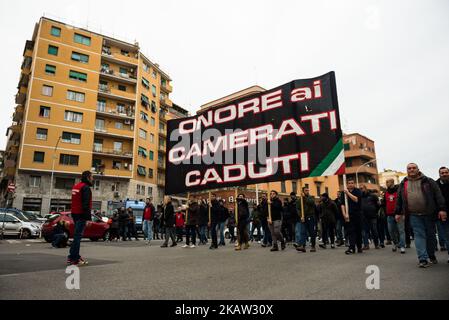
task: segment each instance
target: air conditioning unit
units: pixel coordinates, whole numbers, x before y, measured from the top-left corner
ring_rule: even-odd
[[[124,163],[124,168],[128,168],[128,163]]]

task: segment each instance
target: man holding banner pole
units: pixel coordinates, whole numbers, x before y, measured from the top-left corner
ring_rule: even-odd
[[[238,220],[237,218],[238,238],[238,246],[234,249],[238,251],[242,249],[248,249],[249,247],[248,225],[249,213],[249,208],[247,200],[245,199],[245,195],[241,193],[238,195],[236,209],[237,207],[237,214]]]
[[[278,239],[281,243],[281,249],[285,251],[285,241],[281,231],[282,223],[282,212],[283,208],[281,200],[278,198],[278,194],[274,189],[270,193],[270,199],[268,203],[269,204],[270,212],[269,225],[270,229],[273,239],[273,246],[270,251],[279,251],[278,244]]]
[[[342,209],[345,219],[346,223],[345,227],[347,227],[349,240],[349,249],[344,253],[349,254],[355,254],[355,249],[357,246],[357,252],[362,254],[362,232],[361,201],[362,195],[361,190],[355,187],[355,183],[353,179],[347,179],[347,188],[344,187],[343,197],[345,197],[340,201],[346,205],[342,205]],[[344,176],[343,181],[345,182],[347,176]]]
[[[211,194],[210,196],[209,217],[209,227],[211,231],[211,238],[212,242],[210,248],[208,249],[217,249],[218,247],[217,234],[217,229],[219,222],[221,209],[218,201],[215,194]]]

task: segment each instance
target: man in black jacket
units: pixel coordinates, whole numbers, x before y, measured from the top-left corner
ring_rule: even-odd
[[[249,206],[244,194],[239,194],[237,199],[238,217],[237,225],[238,231],[238,246],[234,249],[238,251],[242,249],[248,249],[249,247],[248,227],[249,213]]]
[[[212,243],[211,244],[210,249],[217,249],[218,247],[217,234],[217,227],[218,227],[222,210],[218,201],[215,194],[211,194],[211,222],[210,220],[209,225],[211,232],[211,239]]]
[[[365,185],[362,185],[360,189],[362,192],[361,206],[362,212],[363,230],[362,232],[364,244],[363,250],[369,250],[369,240],[370,234],[376,249],[379,249],[379,239],[377,225],[378,211],[380,206],[378,197],[372,192],[367,189]]]
[[[262,197],[261,201],[258,207],[258,211],[262,214],[260,216],[261,224],[263,231],[263,235],[264,233],[261,247],[271,247],[272,245],[272,238],[270,230],[268,224],[268,202],[267,198],[265,194],[263,194]]]
[[[200,207],[196,198],[194,195],[190,195],[187,211],[186,226],[186,244],[181,247],[185,248],[189,247],[194,249],[196,246],[196,231],[198,227],[200,214]]]
[[[395,214],[396,221],[399,221],[404,214],[410,214],[410,222],[415,238],[415,245],[418,257],[420,268],[425,268],[429,266],[428,258],[432,264],[436,264],[437,260],[435,254],[436,241],[435,230],[435,222],[439,219],[446,222],[447,216],[445,202],[440,189],[434,180],[422,174],[415,163],[409,163],[407,166],[407,175],[401,183],[398,190],[398,197],[396,205]]]
[[[165,196],[164,200],[165,206],[163,209],[163,219],[165,226],[165,240],[162,246],[160,247],[165,248],[168,246],[168,243],[170,237],[172,241],[172,243],[169,247],[173,247],[177,245],[175,237],[175,215],[174,208],[171,201],[172,200],[170,196]]]
[[[437,181],[437,183],[441,191],[443,197],[445,201],[446,209],[449,209],[449,169],[446,167],[441,167],[439,170],[439,177],[440,177]],[[441,237],[444,233],[445,245],[446,249],[449,255],[449,222],[446,216],[446,221],[441,221],[441,227],[438,232],[439,232],[439,237]],[[441,233],[440,235],[440,231],[441,229]],[[448,262],[449,264],[449,260],[448,258]]]
[[[120,236],[122,237],[122,241],[127,241],[128,227],[129,216],[126,210],[125,211],[125,207],[122,206],[120,209],[119,214],[119,222]]]
[[[278,197],[278,193],[274,190],[271,190],[270,195],[270,201],[268,202],[271,208],[271,220],[268,220],[269,225],[270,229],[273,239],[273,246],[270,251],[279,251],[278,246],[278,239],[281,243],[281,249],[284,250],[285,248],[285,243],[284,238],[281,231],[282,225],[282,217],[283,205],[281,201]]]

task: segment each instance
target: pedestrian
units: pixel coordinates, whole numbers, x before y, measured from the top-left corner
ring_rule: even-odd
[[[303,202],[304,212],[302,215],[300,207],[301,221],[300,229],[301,237],[300,242],[296,250],[303,252],[306,252],[307,234],[310,238],[311,247],[310,252],[316,252],[316,206],[314,197],[310,195],[309,188],[304,186],[302,190],[303,196]]]
[[[345,254],[354,254],[357,246],[357,253],[363,253],[362,244],[362,216],[361,203],[362,193],[359,189],[355,187],[355,183],[353,179],[349,178],[347,182],[347,188],[341,196],[342,210],[346,222],[345,229],[347,228],[348,235],[349,241],[349,248],[345,252]],[[345,196],[345,194],[347,198],[348,206],[346,209]]]
[[[441,167],[439,170],[439,178],[437,181],[437,183],[441,191],[443,197],[445,201],[446,209],[449,210],[449,169],[446,167]],[[441,220],[441,224],[442,230],[440,235],[439,231],[439,236],[444,234],[445,243],[445,247],[449,255],[449,222],[446,215],[446,217],[445,221]],[[449,263],[449,258],[447,262]]]
[[[233,244],[236,242],[236,237],[235,226],[236,228],[235,214],[233,210],[229,210],[228,213],[229,213],[229,217],[227,220],[227,224],[229,232],[230,239],[230,243]],[[224,200],[220,200],[221,203]]]
[[[127,241],[128,229],[129,216],[126,210],[125,211],[125,207],[122,206],[120,209],[119,214],[119,222],[120,236],[122,239],[122,241]]]
[[[398,186],[394,184],[394,180],[389,178],[386,182],[387,189],[385,192],[382,202],[381,202],[387,219],[389,232],[393,243],[392,251],[396,252],[399,247],[399,249],[401,254],[405,254],[405,221],[404,216],[396,222],[395,215],[395,211],[398,194]]]
[[[194,195],[191,195],[188,204],[187,210],[186,229],[186,244],[181,247],[185,248],[189,247],[192,248],[196,248],[196,231],[198,227],[200,212],[200,207],[196,198]]]
[[[279,251],[278,245],[278,241],[282,242],[281,243],[281,249],[285,251],[285,246],[286,248],[284,237],[281,231],[282,227],[282,222],[283,204],[279,198],[277,191],[271,189],[270,195],[270,199],[267,204],[270,205],[271,213],[271,219],[268,220],[269,225],[272,236],[273,241],[273,245],[270,252]]]
[[[171,238],[172,242],[171,246],[169,247],[173,247],[177,245],[177,243],[175,237],[175,215],[174,208],[172,204],[172,200],[170,196],[165,196],[164,198],[164,202],[165,206],[163,208],[161,205],[162,213],[161,220],[162,220],[165,227],[165,240],[161,248],[165,248],[168,247],[169,238]]]
[[[132,208],[128,208],[128,216],[127,231],[128,240],[132,241],[132,237],[134,237],[136,241],[140,240],[138,239],[137,230],[135,225],[136,221],[136,219],[133,213],[133,209]]]
[[[259,243],[262,237],[261,232],[261,224],[260,219],[261,213],[259,212],[256,204],[253,204],[253,209],[251,213],[251,222],[250,241],[253,243],[254,239]],[[256,230],[257,231],[257,235],[255,239],[254,237],[254,234]]]
[[[110,226],[109,231],[109,241],[113,241],[114,240],[118,241],[119,237],[120,239],[119,232],[119,215],[117,211],[115,210],[112,216],[109,220],[110,223],[109,224]]]
[[[291,242],[293,238],[291,228],[291,219],[292,221],[289,204],[289,199],[284,197],[284,201],[282,203],[282,223],[281,232],[286,242],[289,243]]]
[[[244,194],[239,194],[237,200],[238,219],[237,223],[238,237],[238,245],[234,249],[238,251],[242,249],[248,249],[249,247],[248,227],[249,213],[249,206]]]
[[[202,199],[200,203],[200,213],[198,222],[199,240],[199,245],[206,245],[208,241],[206,236],[208,223],[209,221],[209,205],[205,199]]]
[[[344,226],[345,222],[342,210],[341,196],[342,195],[341,191],[337,191],[337,197],[334,201],[337,206],[338,212],[338,213],[336,217],[336,239],[337,237],[336,245],[339,247],[345,244],[345,241],[347,241],[346,230],[344,230]]]
[[[218,248],[217,231],[218,226],[219,226],[222,211],[221,206],[223,202],[220,203],[217,199],[215,194],[211,194],[211,218],[208,224],[209,227],[211,231],[211,244],[209,248],[209,249],[213,250]]]
[[[395,211],[396,215],[396,221],[399,221],[405,213],[410,215],[410,222],[415,238],[415,245],[419,262],[418,267],[425,268],[429,266],[429,259],[431,264],[436,264],[437,260],[435,254],[436,243],[435,228],[435,222],[439,219],[445,222],[447,217],[445,202],[440,189],[435,181],[421,173],[416,163],[409,163],[407,166],[407,175],[400,184],[398,191],[398,197]]]
[[[386,217],[384,209],[380,204],[381,204],[381,198],[383,197],[379,197],[379,194],[377,190],[374,190],[374,194],[378,197],[378,202],[377,223],[377,229],[378,233],[379,245],[381,248],[385,248],[385,241],[388,231],[386,225]]]
[[[68,233],[69,235],[68,227],[65,221],[63,220],[59,220],[55,226],[54,226],[52,234],[52,246],[55,248],[64,248],[67,246],[68,240]]]
[[[270,229],[268,225],[268,202],[266,194],[262,194],[261,199],[261,200],[258,206],[258,210],[260,213],[260,217],[261,225],[263,232],[263,237],[261,246],[264,247],[271,247],[272,245],[272,239]]]
[[[81,178],[81,182],[77,183],[72,189],[71,210],[71,215],[75,225],[74,228],[74,237],[70,249],[67,261],[67,265],[76,265],[80,266],[88,264],[88,261],[80,256],[80,244],[83,234],[86,222],[91,220],[92,200],[92,193],[91,189],[93,182],[92,172],[88,171],[83,171]]]
[[[322,227],[322,244],[319,245],[321,248],[326,249],[330,239],[331,248],[334,249],[335,247],[335,239],[336,217],[338,214],[338,210],[337,206],[334,201],[332,201],[327,193],[323,193],[321,196],[321,201],[318,207],[318,211],[320,212],[320,216]]]
[[[229,215],[229,211],[225,205],[224,206],[224,201],[221,199],[219,202],[220,207],[219,208],[219,219],[218,228],[220,235],[220,240],[218,245],[220,246],[224,246],[226,245],[225,240],[225,236],[224,231],[227,219],[228,219]]]
[[[144,236],[147,241],[147,242],[150,246],[151,240],[153,240],[153,224],[155,209],[152,203],[152,199],[147,197],[146,202],[146,203],[143,214],[143,228]]]
[[[362,193],[361,205],[362,213],[362,220],[363,226],[362,233],[364,245],[363,250],[369,250],[369,241],[370,235],[375,245],[375,249],[379,249],[379,239],[377,226],[377,222],[379,206],[379,200],[377,196],[364,185],[362,185],[360,189]]]
[[[178,207],[178,208],[175,214],[175,218],[176,238],[176,242],[182,242],[183,240],[183,234],[185,222],[185,214],[182,210],[182,207]]]

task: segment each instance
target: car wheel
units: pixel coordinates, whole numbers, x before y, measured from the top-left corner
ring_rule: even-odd
[[[21,234],[19,234],[19,237],[22,239],[27,239],[31,238],[31,232],[27,229],[22,229]]]
[[[95,242],[99,240],[99,238],[90,238],[91,241]]]
[[[109,230],[105,231],[105,232],[102,239],[104,240],[102,241],[107,241],[110,237],[110,231]]]

